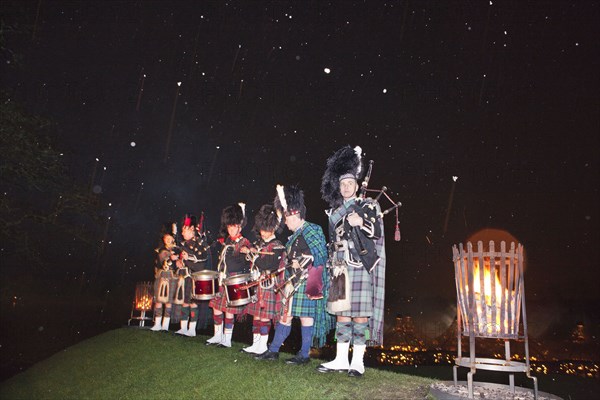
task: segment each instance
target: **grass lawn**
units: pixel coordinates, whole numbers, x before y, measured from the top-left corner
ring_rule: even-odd
[[[2,383],[0,390],[0,399],[306,399],[425,399],[432,379],[369,368],[363,378],[350,378],[343,374],[321,374],[314,369],[321,361],[316,359],[306,366],[289,366],[282,361],[290,355],[284,354],[278,362],[256,361],[251,356],[239,352],[243,344],[234,344],[230,350],[203,345],[206,337],[187,338],[170,333],[158,333],[136,328],[120,328],[89,339],[60,352]]]

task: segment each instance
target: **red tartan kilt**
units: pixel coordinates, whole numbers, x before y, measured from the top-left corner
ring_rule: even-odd
[[[213,308],[214,310],[218,310],[225,313],[236,314],[246,314],[247,305],[235,307],[231,307],[227,306],[227,297],[224,286],[221,285],[218,292],[213,299],[211,299],[209,303],[209,307]]]
[[[263,319],[278,319],[280,315],[282,307],[281,297],[281,293],[275,293],[274,288],[266,289],[262,288],[259,284],[257,291],[257,301],[254,303],[247,304],[246,312],[256,318]]]

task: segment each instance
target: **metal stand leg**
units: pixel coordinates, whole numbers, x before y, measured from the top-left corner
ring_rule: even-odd
[[[510,346],[510,342],[509,340],[505,340],[505,358],[507,362],[511,362]],[[511,393],[515,394],[514,378],[514,374],[510,372],[509,377],[509,385]]]
[[[468,398],[471,399],[475,398],[474,397],[473,390],[473,375],[475,375],[476,371],[475,367],[474,369],[473,367],[467,375],[468,394]]]
[[[537,377],[531,376],[529,372],[526,373],[527,377],[533,380],[534,388],[534,400],[537,400],[538,398],[538,382]]]

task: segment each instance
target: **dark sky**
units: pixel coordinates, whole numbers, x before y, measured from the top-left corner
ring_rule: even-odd
[[[274,197],[276,183],[299,184],[305,189],[309,220],[327,226],[319,188],[326,158],[344,144],[361,145],[367,158],[375,160],[371,188],[387,185],[394,199],[403,203],[400,213],[402,242],[393,242],[394,217],[386,217],[388,264],[388,304],[402,312],[402,299],[455,298],[451,247],[485,227],[506,230],[524,244],[528,256],[526,280],[528,299],[545,301],[551,296],[598,305],[599,290],[598,159],[599,139],[599,3],[590,1],[494,1],[244,2],[223,1],[185,2],[129,1],[116,2],[2,1],[4,19],[32,30],[13,49],[23,57],[20,67],[3,64],[2,86],[17,103],[56,122],[59,134],[56,140],[75,179],[88,184],[91,179],[111,218],[106,240],[115,271],[123,271],[132,280],[151,279],[150,261],[162,222],[205,210],[208,226],[216,230],[221,208],[245,200],[251,213]],[[458,176],[451,206],[452,176]],[[73,250],[65,246],[65,258]]]

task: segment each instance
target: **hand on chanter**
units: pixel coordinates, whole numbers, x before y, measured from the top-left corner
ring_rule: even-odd
[[[349,214],[348,213],[347,220],[350,225],[350,226],[355,227],[355,226],[362,227],[363,223],[363,219],[355,212],[353,212]]]

